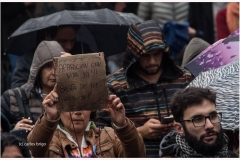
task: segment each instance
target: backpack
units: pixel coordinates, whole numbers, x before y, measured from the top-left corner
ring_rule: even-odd
[[[27,118],[31,117],[29,118],[32,119],[32,115],[31,114],[29,105],[29,101],[26,94],[24,89],[20,87],[19,89],[15,88],[16,89],[12,89],[15,95],[17,102],[17,104],[19,108],[21,117]],[[21,93],[21,94],[19,93],[20,91]]]

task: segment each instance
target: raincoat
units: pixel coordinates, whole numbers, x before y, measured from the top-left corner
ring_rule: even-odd
[[[28,99],[27,100],[30,108],[31,116],[33,117],[30,117],[34,124],[38,118],[44,111],[42,104],[43,99],[41,93],[41,91],[39,85],[40,77],[38,76],[41,69],[46,63],[51,62],[53,57],[59,57],[64,50],[63,49],[56,41],[44,41],[39,44],[39,45],[36,50],[34,55],[30,71],[30,74],[27,83],[21,86],[24,90]],[[8,89],[10,90],[5,91],[1,97],[1,111],[6,117],[9,121],[12,126],[13,128],[17,122],[21,120],[23,115],[20,114],[19,106],[18,106],[16,97],[12,89]],[[19,90],[18,86],[17,89]],[[24,117],[27,118],[29,117]]]

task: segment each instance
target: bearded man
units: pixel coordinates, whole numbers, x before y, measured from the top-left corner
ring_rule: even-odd
[[[166,157],[197,158],[215,158],[219,157],[223,158],[230,157],[237,157],[237,155],[231,151],[228,150],[228,137],[224,134],[221,126],[222,114],[216,110],[216,93],[213,92],[206,88],[190,87],[189,88],[177,91],[172,97],[170,102],[170,106],[175,122],[174,124],[175,130],[166,135],[160,144],[160,157]]]
[[[146,146],[146,157],[150,158],[159,157],[159,144],[163,137],[166,134],[173,130],[173,123],[163,124],[162,121],[163,117],[171,115],[170,109],[168,104],[171,97],[177,90],[184,88],[189,84],[192,79],[191,73],[184,69],[177,66],[170,57],[169,47],[168,47],[161,28],[155,20],[151,20],[139,23],[135,23],[131,25],[127,34],[127,44],[126,53],[123,62],[123,68],[116,71],[107,77],[107,80],[110,94],[116,95],[120,98],[126,109],[126,115],[135,125],[139,134],[144,138],[144,142]],[[97,122],[101,126],[111,126],[111,121],[108,115],[104,112],[100,112],[99,117],[101,118]]]

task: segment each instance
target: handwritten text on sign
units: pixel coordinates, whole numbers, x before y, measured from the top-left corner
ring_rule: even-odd
[[[63,57],[58,57],[54,58],[55,69],[55,73],[57,81],[57,92],[59,96],[57,106],[59,111],[70,111],[85,110],[89,110],[93,111],[98,110],[105,108],[107,104],[108,92],[106,78],[106,74],[104,56],[102,52],[100,53],[80,54],[71,56]]]

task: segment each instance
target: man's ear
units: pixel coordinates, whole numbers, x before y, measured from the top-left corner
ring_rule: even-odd
[[[182,123],[176,122],[174,122],[174,127],[177,132],[182,136],[184,136],[184,130],[181,124]]]

